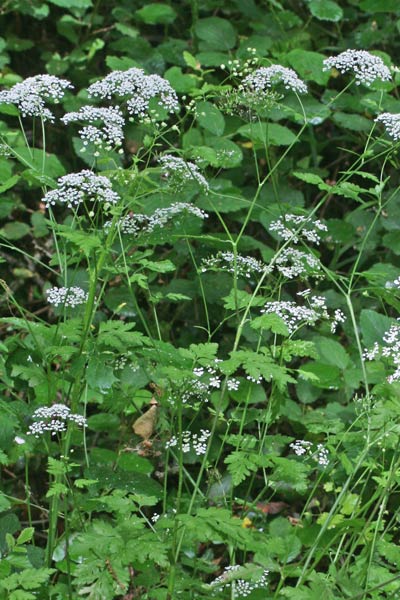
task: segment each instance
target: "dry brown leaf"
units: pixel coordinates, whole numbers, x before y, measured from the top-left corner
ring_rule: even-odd
[[[146,441],[151,437],[154,432],[156,421],[157,421],[158,403],[153,397],[150,403],[151,407],[135,421],[132,426],[134,433],[140,436]]]

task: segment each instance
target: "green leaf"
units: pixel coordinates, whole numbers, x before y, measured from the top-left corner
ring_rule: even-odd
[[[21,545],[31,540],[33,536],[34,532],[34,527],[30,527],[23,530],[22,531],[19,535],[16,541],[17,545]]]
[[[337,3],[332,0],[309,0],[309,6],[311,14],[316,18],[320,20],[338,22],[343,18],[343,10]]]
[[[0,193],[2,193],[10,189],[20,180],[20,176],[19,175],[15,175],[5,180],[5,182],[0,185]]]
[[[360,315],[360,328],[365,346],[369,348],[373,346],[375,342],[382,344],[384,333],[388,331],[395,320],[377,312],[369,309],[362,309]]]
[[[225,127],[225,120],[220,110],[210,103],[211,102],[203,101],[196,104],[196,118],[198,122],[203,128],[217,136],[221,136],[223,134]]]
[[[360,9],[366,12],[376,13],[397,12],[399,11],[399,5],[398,0],[362,0],[359,4]]]
[[[339,367],[341,369],[345,369],[349,366],[350,358],[343,346],[333,339],[320,336],[313,339],[316,348],[321,362]]]
[[[361,115],[344,113],[345,112],[337,112],[333,114],[333,121],[339,126],[352,131],[363,132],[368,132],[371,130],[372,124],[370,120],[365,117]]]
[[[157,3],[150,3],[135,12],[136,16],[145,23],[150,25],[163,24],[165,25],[173,23],[177,16],[177,14],[174,9],[170,6],[165,4]]]
[[[7,239],[12,240],[16,240],[20,239],[30,233],[30,227],[26,223],[15,221],[16,222],[7,223],[4,227],[0,229],[0,234]]]
[[[195,27],[195,32],[198,38],[204,42],[201,49],[208,50],[230,50],[235,46],[236,40],[236,32],[234,28],[228,20],[217,17],[209,17],[198,20]]]
[[[301,49],[295,49],[288,53],[286,57],[290,65],[298,74],[302,79],[314,81],[320,85],[325,85],[329,79],[330,75],[329,72],[323,72],[323,62],[326,57],[319,53]]]
[[[167,79],[176,92],[183,93],[187,93],[199,86],[200,80],[196,76],[188,74],[184,74],[181,68],[174,66],[167,70],[164,74],[165,79]]]
[[[250,123],[239,128],[237,132],[244,137],[249,139],[256,143],[260,143],[264,146],[272,145],[273,146],[288,146],[297,140],[296,135],[287,127],[274,123]]]
[[[92,0],[49,0],[47,1],[59,7],[70,9],[81,9],[83,10],[91,7],[92,5]]]
[[[106,364],[108,357],[96,355],[90,358],[86,373],[86,380],[90,387],[93,389],[105,390],[111,388],[113,384],[117,381],[113,373],[113,367]]]
[[[94,431],[99,432],[109,432],[117,430],[120,425],[120,420],[117,415],[108,413],[98,413],[93,415],[88,418],[88,428]]]

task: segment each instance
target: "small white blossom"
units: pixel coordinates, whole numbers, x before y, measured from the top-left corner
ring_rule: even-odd
[[[44,196],[43,201],[47,206],[57,204],[55,203],[67,204],[68,208],[73,208],[78,206],[85,201],[95,202],[95,201],[112,204],[116,204],[120,199],[117,193],[112,190],[111,183],[107,177],[100,175],[96,175],[92,172],[88,170],[83,170],[78,173],[73,173],[63,176],[58,179],[58,188],[50,191]]]
[[[292,279],[296,277],[312,275],[319,276],[319,272],[321,269],[321,264],[319,260],[315,255],[301,251],[296,248],[289,247],[284,249],[277,257],[275,263],[277,270],[288,279]]]
[[[390,384],[400,380],[400,325],[395,322],[383,336],[383,344],[375,342],[372,348],[364,351],[363,356],[364,360],[373,360],[382,357],[389,359],[395,368],[394,372],[388,376],[387,380]]]
[[[184,182],[189,181],[196,181],[200,187],[202,187],[206,193],[209,189],[209,184],[199,170],[198,166],[191,162],[187,162],[181,158],[170,155],[161,156],[158,161],[161,164],[164,177],[171,179],[177,189],[181,189]]]
[[[13,104],[18,108],[23,117],[39,117],[46,121],[54,121],[54,115],[49,109],[44,106],[46,102],[51,101],[58,104],[64,95],[66,89],[73,88],[72,84],[68,81],[48,74],[43,74],[28,78],[21,82],[16,84],[10,90],[4,90],[0,92],[0,103]]]
[[[391,75],[390,70],[386,67],[381,58],[363,50],[358,50],[350,49],[341,53],[335,57],[331,57],[323,61],[324,66],[322,70],[327,71],[335,67],[341,73],[353,72],[355,77],[357,86],[362,83],[369,87],[377,78],[383,81],[387,81],[391,80]]]
[[[316,445],[309,441],[303,440],[297,440],[289,445],[297,456],[306,456],[311,458],[317,462],[320,466],[325,467],[329,465],[329,452],[323,444],[319,443]]]
[[[69,288],[63,287],[53,287],[46,291],[47,301],[51,304],[56,307],[60,306],[69,307],[75,307],[82,304],[86,303],[88,298],[88,294],[81,288],[74,286]]]
[[[261,67],[243,79],[241,88],[245,89],[248,88],[257,92],[260,92],[270,88],[277,84],[282,83],[285,89],[291,90],[297,93],[307,93],[307,86],[298,76],[294,70],[278,65],[272,65],[268,67]]]
[[[238,576],[237,571],[240,571],[240,565],[225,566],[224,572],[209,584],[218,591],[232,587],[234,587],[235,592],[235,597],[244,598],[250,595],[255,590],[267,587],[269,571],[268,570],[264,570],[261,576],[255,581],[246,580]]]
[[[143,70],[135,67],[124,71],[114,71],[101,80],[89,86],[88,90],[89,96],[104,99],[110,100],[114,97],[125,100],[128,112],[132,115],[144,120],[148,115],[149,107],[149,103],[152,98],[159,98],[158,104],[171,113],[177,111],[179,107],[177,96],[175,91],[167,80],[155,74],[149,75],[145,75]]]
[[[87,423],[85,417],[82,415],[71,413],[70,408],[63,404],[55,404],[49,407],[41,407],[34,412],[32,416],[33,419],[40,419],[29,426],[28,435],[33,435],[37,438],[45,432],[49,431],[53,437],[57,433],[66,431],[68,422],[73,423],[80,427],[86,427]]]
[[[200,271],[205,272],[208,270],[225,270],[233,274],[235,273],[239,276],[250,278],[253,273],[263,273],[268,270],[268,266],[254,258],[249,256],[236,255],[232,252],[225,251],[227,252],[220,252],[216,255],[202,260]]]
[[[207,450],[207,441],[211,434],[210,430],[201,429],[199,434],[188,431],[182,431],[182,438],[181,449],[183,453],[188,453],[192,450],[198,455],[204,455]],[[166,443],[165,448],[167,449],[179,446],[179,441],[176,436],[172,436]]]
[[[309,242],[319,245],[320,241],[320,232],[327,231],[326,225],[317,220],[313,221],[309,217],[288,213],[283,219],[279,219],[270,223],[269,227],[270,231],[274,231],[280,237],[286,241],[291,240],[293,244],[298,244],[302,238]]]
[[[104,147],[105,150],[110,150],[115,146],[121,146],[124,136],[123,132],[124,120],[123,116],[119,108],[112,107],[102,108],[87,105],[82,107],[79,111],[66,113],[61,120],[66,125],[72,122],[86,122],[91,123],[79,130],[79,134],[85,146],[92,142],[97,147]]]
[[[170,220],[177,220],[176,217],[181,215],[190,214],[203,220],[208,218],[208,213],[190,203],[182,202],[177,202],[167,207],[158,209],[151,215],[139,214],[128,214],[117,223],[121,233],[126,234],[137,235],[140,233],[144,233],[148,234],[153,232],[158,227],[162,227],[167,224]],[[105,224],[106,229],[110,226],[110,221]]]
[[[314,326],[318,320],[331,320],[326,304],[325,298],[318,296],[307,297],[308,306],[301,306],[293,301],[271,301],[266,303],[261,311],[264,314],[275,314],[282,319],[287,327],[290,334],[292,334],[300,327],[305,325]]]
[[[377,122],[381,122],[385,127],[387,133],[391,137],[397,142],[400,138],[400,114],[395,114],[386,112],[378,116],[375,120]]]

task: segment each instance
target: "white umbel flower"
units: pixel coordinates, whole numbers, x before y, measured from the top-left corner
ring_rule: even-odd
[[[86,303],[88,298],[88,294],[81,288],[76,286],[68,287],[53,287],[46,291],[47,299],[48,303],[56,307],[60,306],[69,307],[75,307],[80,305]]]
[[[146,75],[142,69],[136,68],[132,68],[125,71],[114,71],[101,80],[89,86],[88,90],[89,96],[98,98],[110,100],[114,97],[125,100],[128,112],[132,115],[142,119],[148,116],[149,103],[152,98],[159,98],[158,104],[171,113],[176,111],[179,107],[177,96],[175,91],[167,80],[155,74],[150,75]]]
[[[89,170],[82,170],[81,172],[68,174],[58,179],[58,188],[47,192],[42,201],[48,205],[65,204],[70,208],[76,208],[82,203],[86,201],[116,204],[120,199],[118,194],[112,190],[111,183],[107,177],[95,174]]]
[[[400,114],[396,114],[385,112],[387,113],[383,113],[376,118],[374,121],[382,123],[385,127],[387,133],[391,137],[397,142],[400,138]]]
[[[79,135],[85,146],[91,143],[98,147],[103,147],[107,150],[111,150],[111,148],[121,146],[124,137],[123,128],[125,122],[122,114],[119,108],[113,107],[97,107],[86,105],[78,111],[66,113],[61,119],[64,124],[67,125],[73,122],[86,122],[90,123],[79,130]]]
[[[16,84],[9,90],[4,90],[0,92],[0,103],[13,104],[20,110],[22,117],[39,117],[46,121],[54,121],[54,115],[49,109],[45,107],[45,103],[49,101],[56,103],[60,102],[66,90],[73,88],[72,84],[67,80],[46,74],[28,78],[21,82]]]
[[[391,74],[389,68],[383,63],[382,59],[363,50],[359,50],[349,49],[334,57],[327,58],[323,62],[324,66],[322,70],[327,71],[335,67],[341,74],[353,72],[357,85],[363,84],[369,86],[377,79],[384,81],[391,81]]]
[[[285,89],[293,91],[297,93],[307,93],[307,86],[298,76],[294,70],[278,65],[272,65],[268,67],[261,67],[248,76],[242,81],[241,88],[244,89],[249,89],[256,92],[260,92],[269,89],[278,84],[282,83]]]
[[[187,162],[180,158],[168,154],[160,157],[158,162],[161,164],[162,169],[162,173],[165,178],[170,179],[176,184],[177,188],[180,188],[185,181],[195,181],[205,191],[209,191],[209,185],[207,181],[200,171],[197,165],[191,162]]]
[[[71,413],[70,408],[63,404],[58,403],[48,407],[40,407],[33,413],[32,418],[37,420],[33,424],[29,426],[28,435],[33,435],[37,438],[47,431],[51,432],[51,435],[54,436],[58,433],[66,431],[68,422],[73,423],[80,427],[86,427],[87,423],[86,419],[83,415]]]

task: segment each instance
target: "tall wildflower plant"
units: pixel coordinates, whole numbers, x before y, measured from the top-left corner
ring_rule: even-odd
[[[390,62],[365,50],[348,50],[331,57],[314,56],[311,71],[271,62],[262,51],[248,47],[245,54],[208,71],[185,50],[186,72],[168,79],[135,66],[114,71],[76,92],[68,80],[42,74],[14,84],[0,92],[8,129],[1,128],[2,148],[13,167],[17,192],[33,194],[39,244],[20,248],[4,227],[2,250],[28,264],[34,282],[32,297],[24,300],[14,282],[1,280],[9,312],[0,319],[5,332],[1,374],[4,396],[1,402],[8,442],[0,457],[7,470],[0,522],[0,598],[52,598],[235,599],[390,598],[400,590],[397,503],[400,461],[399,442],[399,267],[385,262],[386,240],[397,257],[396,221],[399,193],[396,174],[400,111]],[[58,135],[73,154],[74,168],[67,173],[62,158],[51,153]],[[353,132],[350,145],[342,131]],[[22,482],[11,494],[14,479]]]

